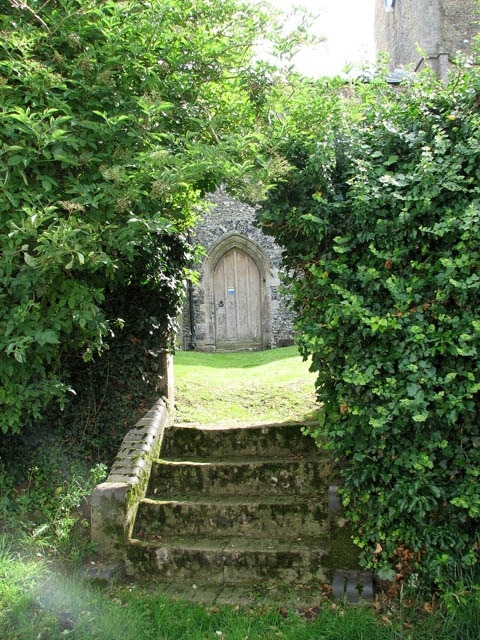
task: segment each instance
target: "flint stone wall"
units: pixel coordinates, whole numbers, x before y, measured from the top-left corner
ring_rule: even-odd
[[[281,267],[282,249],[255,224],[256,209],[231,197],[224,189],[220,189],[206,199],[212,204],[194,230],[193,240],[205,248],[207,254],[200,268],[200,283],[193,287],[192,295],[187,295],[181,321],[181,347],[187,350],[193,348],[206,351],[215,351],[213,299],[211,288],[207,282],[209,275],[207,266],[209,253],[224,240],[237,238],[249,242],[256,252],[261,253],[266,268],[262,275],[265,297],[263,313],[263,348],[273,348],[293,344],[293,317],[288,305],[288,297],[281,284]],[[192,323],[191,310],[193,311],[193,328]]]

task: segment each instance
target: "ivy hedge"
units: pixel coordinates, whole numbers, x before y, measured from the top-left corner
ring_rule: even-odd
[[[277,153],[290,163],[290,176],[273,190],[262,216],[262,226],[283,246],[288,285],[292,295],[301,352],[312,359],[312,369],[318,372],[317,393],[323,408],[317,433],[324,435],[336,458],[343,461],[344,503],[354,523],[364,563],[377,569],[382,577],[394,578],[399,550],[420,583],[427,588],[446,588],[454,581],[472,579],[479,571],[480,477],[480,317],[480,72],[475,68],[454,72],[447,87],[430,75],[415,76],[396,87],[388,86],[382,77],[348,86],[327,82],[299,84],[276,134]]]

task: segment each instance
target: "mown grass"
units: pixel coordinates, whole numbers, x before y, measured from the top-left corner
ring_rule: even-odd
[[[55,640],[67,637],[79,640],[165,640],[223,638],[232,640],[289,638],[297,640],[316,638],[347,640],[364,638],[374,640],[393,638],[392,631],[386,624],[376,621],[372,612],[358,609],[327,609],[311,622],[294,612],[286,612],[277,608],[243,609],[228,607],[214,608],[195,605],[179,600],[169,600],[154,590],[147,591],[137,586],[121,586],[101,592],[83,584],[79,579],[57,575],[45,565],[17,555],[5,548],[0,552],[0,633],[3,640]]]
[[[309,361],[303,361],[295,347],[287,347],[280,349],[257,352],[218,353],[178,352],[174,357],[176,413],[175,419],[179,423],[202,423],[235,422],[248,424],[307,419],[312,417],[317,407],[315,392],[315,374],[309,371]]]
[[[97,639],[102,640],[139,640],[145,616],[138,607],[133,607],[126,611],[122,606],[85,585],[75,577],[54,573],[44,562],[19,555],[4,547],[0,552],[0,637],[4,640],[55,640],[67,637],[77,640]]]
[[[98,589],[84,582],[77,576],[57,574],[46,562],[19,555],[4,545],[0,550],[0,637],[4,640],[116,640],[365,640],[479,640],[480,592],[456,594],[450,598],[450,604],[445,600],[439,603],[435,612],[426,615],[417,608],[397,603],[391,611],[351,607],[328,603],[320,610],[293,611],[276,606],[222,607],[203,606],[167,597],[158,585],[121,584]]]

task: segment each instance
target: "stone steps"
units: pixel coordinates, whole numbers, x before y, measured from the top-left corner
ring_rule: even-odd
[[[238,456],[256,456],[260,450],[264,457],[286,457],[294,455],[299,456],[303,454],[318,454],[319,450],[312,438],[304,435],[298,424],[292,423],[278,425],[246,426],[226,428],[218,425],[204,425],[200,428],[191,426],[173,426],[168,429],[168,436],[163,443],[162,454],[167,460],[210,457],[214,451],[221,458],[230,457],[234,454]]]
[[[162,585],[162,596],[176,600],[180,599],[188,602],[211,606],[227,605],[237,607],[257,607],[261,608],[275,606],[287,611],[296,610],[302,612],[316,609],[329,597],[330,591],[329,585],[312,586],[299,584],[293,585],[281,583],[277,580],[265,580],[254,585],[246,584],[226,585],[204,583],[200,584],[189,580],[166,583]]]
[[[133,540],[130,547],[129,560],[146,573],[154,573],[158,579],[170,582],[190,580],[199,583],[206,582],[210,584],[258,584],[265,580],[276,580],[286,584],[310,583],[324,584],[328,579],[322,560],[328,555],[328,551],[321,546],[321,541],[318,537],[293,540],[234,537],[210,537],[159,536],[159,540],[153,540],[149,542]]]
[[[182,461],[158,459],[152,470],[148,495],[155,497],[167,497],[173,493],[182,492],[186,487],[196,494],[229,496],[234,495],[309,495],[313,490],[326,489],[331,468],[330,460],[325,456],[296,459],[266,459],[258,456],[242,458],[238,457],[222,460],[195,459]]]
[[[301,587],[319,599],[325,583],[333,583],[335,570],[356,569],[357,552],[353,550],[342,518],[329,511],[329,488],[334,478],[334,469],[328,453],[318,448],[312,438],[303,436],[301,424],[243,426],[167,427],[165,431],[160,456],[154,463],[145,497],[139,501],[135,522],[126,551],[126,572],[132,576],[149,576],[158,582],[187,589],[194,601],[197,588],[209,586],[211,591],[233,599],[237,588],[249,593],[263,591],[269,593]]]
[[[169,500],[145,498],[139,504],[134,532],[134,538],[146,540],[162,531],[163,535],[173,535],[180,530],[189,535],[202,536],[216,535],[220,530],[224,536],[238,535],[253,538],[265,538],[274,535],[278,538],[287,539],[297,536],[300,530],[303,536],[324,535],[327,527],[327,503],[323,496],[294,496],[290,495],[270,496],[193,496],[179,496]]]

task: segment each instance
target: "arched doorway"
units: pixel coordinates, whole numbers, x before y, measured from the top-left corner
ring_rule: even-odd
[[[259,349],[263,347],[262,336],[262,295],[260,271],[251,256],[235,245],[221,256],[215,267],[213,278],[215,341],[216,349],[222,350],[245,349]]]
[[[203,305],[199,304],[198,340],[196,348],[228,351],[252,349],[262,349],[271,347],[271,324],[270,301],[267,292],[267,280],[270,274],[270,266],[268,258],[260,245],[246,236],[236,232],[231,232],[224,235],[218,241],[208,248],[208,255],[202,266],[199,299],[202,297],[201,288],[203,284]]]
[[[192,239],[205,248],[205,255],[199,268],[197,281],[190,283],[182,315],[179,319],[181,344],[183,349],[196,349],[200,351],[214,351],[218,348],[240,350],[244,341],[245,348],[266,349],[292,344],[293,329],[292,325],[293,315],[289,306],[288,297],[281,288],[282,250],[271,237],[263,234],[256,224],[257,210],[252,207],[229,196],[224,188],[220,188],[206,199],[211,203],[205,216],[198,220],[192,232]],[[225,279],[221,288],[218,282],[224,268],[228,271],[228,257],[221,266],[222,258],[236,248],[237,268],[244,254],[252,261],[246,261],[250,277],[246,282],[258,282],[253,266],[257,267],[260,280],[260,294],[254,294],[251,288],[243,292],[240,284],[229,286]],[[219,317],[219,303],[233,302],[229,296],[229,287],[234,297],[239,319],[238,327],[244,326],[244,336],[239,332],[233,336],[229,333],[232,324],[222,327],[223,318]],[[247,328],[252,326],[254,315],[241,320],[243,310],[252,314],[254,308],[259,308],[260,322],[260,331],[254,327],[247,332]],[[242,297],[250,302],[240,303]],[[225,309],[225,324],[228,317]],[[217,283],[214,288],[215,272]]]

